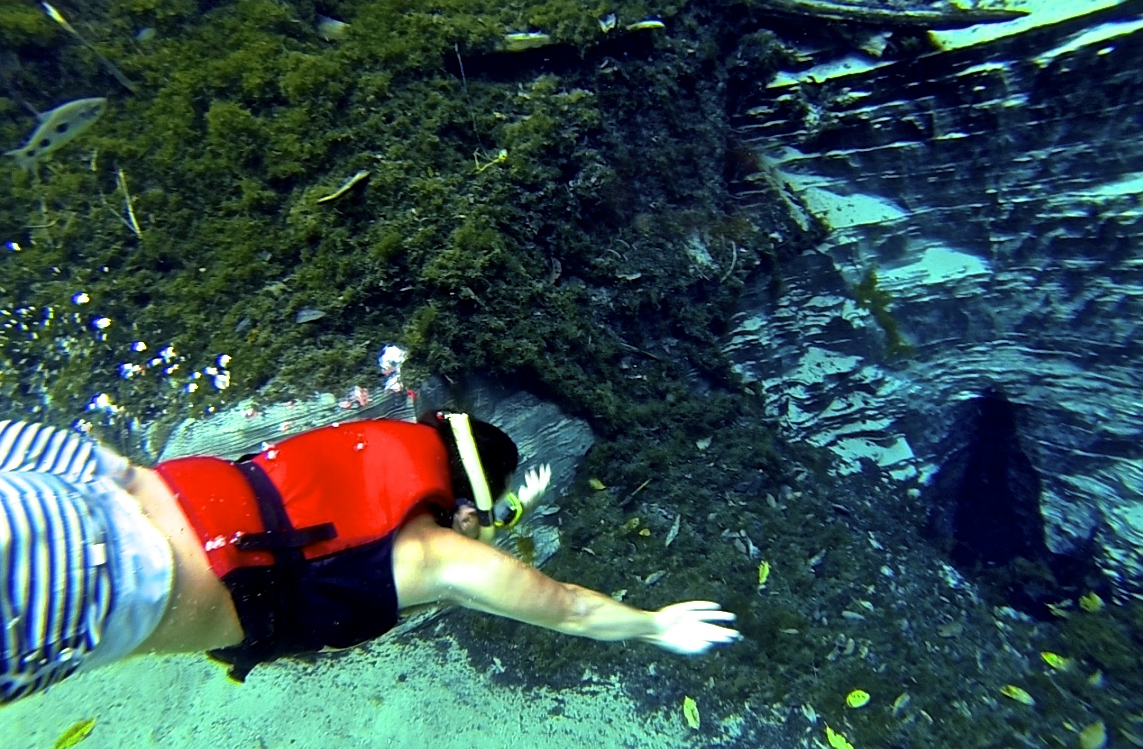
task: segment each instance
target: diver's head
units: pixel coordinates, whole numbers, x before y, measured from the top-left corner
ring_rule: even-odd
[[[493,502],[507,491],[509,482],[517,467],[519,458],[518,450],[514,442],[506,433],[489,423],[469,416],[467,420],[480,466],[467,467],[450,418],[456,415],[452,412],[442,410],[425,412],[418,418],[418,422],[435,428],[445,444],[448,455],[452,490],[459,507],[465,499],[474,507],[479,498],[473,486],[473,480],[485,483],[490,497]],[[469,475],[470,471],[483,475],[475,477]]]

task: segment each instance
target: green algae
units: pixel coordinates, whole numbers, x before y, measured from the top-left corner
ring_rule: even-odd
[[[0,6],[0,49],[28,51],[32,48],[46,46],[53,43],[59,43],[63,32],[36,6],[29,4],[6,3]]]
[[[521,10],[452,2],[431,13],[409,3],[371,3],[353,7],[350,38],[335,46],[315,38],[311,9],[256,1],[198,13],[190,3],[171,7],[141,2],[117,4],[107,22],[104,51],[141,83],[141,96],[118,99],[96,135],[52,163],[42,182],[16,174],[11,192],[22,212],[5,217],[7,234],[24,246],[67,245],[89,262],[92,251],[112,261],[107,272],[133,274],[132,279],[109,278],[114,294],[92,286],[93,299],[128,296],[143,304],[121,306],[141,341],[170,343],[196,372],[220,354],[232,355],[235,388],[227,394],[198,389],[187,400],[217,407],[251,391],[335,384],[369,368],[368,343],[343,338],[368,328],[372,344],[409,337],[422,370],[450,374],[489,364],[510,372],[553,371],[550,342],[589,328],[583,289],[545,285],[552,261],[539,249],[563,238],[568,256],[601,251],[571,217],[601,205],[593,190],[569,199],[550,190],[554,180],[590,169],[596,182],[619,183],[622,174],[585,143],[600,137],[604,119],[597,96],[557,74],[532,74],[517,82],[458,77],[452,61],[493,49],[506,28],[518,26]],[[593,11],[570,2],[528,8],[528,23],[551,23],[556,38],[599,41]],[[360,167],[373,172],[365,194],[332,207],[316,205],[313,196]],[[109,175],[121,168],[134,186],[133,207],[143,227],[141,240],[125,233]],[[104,378],[91,391],[109,391],[147,413],[168,407],[163,391],[145,398],[145,388]],[[328,313],[318,332],[290,325],[291,312],[305,304]],[[72,414],[82,410],[77,393],[44,383],[44,399]],[[300,382],[279,363],[316,344],[342,350],[303,352],[311,382]],[[158,30],[142,52],[114,34],[143,26]],[[502,167],[477,173],[473,161],[503,148],[510,154]],[[615,349],[613,336],[596,335],[588,359],[605,360]],[[62,304],[71,293],[40,286],[36,305]],[[88,235],[60,232],[62,215]],[[523,333],[523,343],[504,338],[505,329]],[[25,85],[32,90],[33,70],[25,65]],[[81,65],[74,76],[78,92],[84,78]],[[124,344],[114,327],[108,341]],[[114,370],[106,360],[93,370]]]
[[[854,294],[858,304],[869,310],[878,325],[886,336],[886,351],[892,357],[906,357],[912,354],[914,347],[902,335],[899,324],[891,312],[892,296],[878,285],[878,277],[875,269],[869,269],[854,289]]]

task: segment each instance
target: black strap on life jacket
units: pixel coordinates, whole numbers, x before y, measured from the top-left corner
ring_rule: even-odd
[[[322,541],[331,540],[337,536],[333,523],[324,523],[295,529],[289,518],[279,493],[266,472],[255,462],[242,462],[235,465],[243,473],[255,496],[264,528],[263,532],[241,534],[234,544],[241,551],[269,551],[274,557],[276,564],[296,564],[304,560],[303,547]]]
[[[245,637],[240,644],[208,651],[209,657],[231,666],[227,676],[242,683],[254,666],[281,656],[321,648],[319,643],[309,641],[304,623],[297,620],[302,598],[299,584],[306,562],[302,547],[337,537],[333,522],[297,528],[291,523],[280,494],[264,470],[255,463],[247,461],[234,464],[243,474],[256,499],[264,531],[241,534],[234,544],[242,551],[269,551],[276,562],[272,566],[241,567],[227,574],[222,580],[231,594]]]

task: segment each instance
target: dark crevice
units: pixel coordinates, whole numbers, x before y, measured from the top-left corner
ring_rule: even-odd
[[[946,440],[945,459],[930,485],[929,533],[959,570],[983,585],[988,593],[1022,612],[1042,619],[1052,615],[1048,606],[1102,586],[1096,570],[1092,538],[1065,553],[1053,553],[1046,544],[1044,520],[1041,511],[1042,480],[1021,444],[1021,407],[1008,400],[1002,392],[989,388],[977,397],[958,405]]]

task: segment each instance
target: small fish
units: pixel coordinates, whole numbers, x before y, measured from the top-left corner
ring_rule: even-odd
[[[1067,670],[1071,667],[1072,663],[1071,659],[1049,651],[1041,651],[1040,655],[1043,661],[1051,668],[1059,671],[1063,671]]]
[[[1100,596],[1094,592],[1089,592],[1079,598],[1078,602],[1081,609],[1090,613],[1094,613],[1100,611],[1103,607],[1103,602]]]
[[[691,729],[698,730],[700,726],[700,716],[696,701],[689,696],[685,696],[683,702],[683,715]]]
[[[53,746],[53,749],[68,749],[76,745],[88,737],[94,728],[96,721],[95,717],[79,721],[66,730],[56,741]]]
[[[13,156],[21,167],[28,169],[33,168],[37,160],[63,147],[91,126],[106,110],[107,98],[96,97],[75,100],[63,104],[38,116],[39,124],[24,146],[5,152],[5,155]]]
[[[295,321],[300,324],[312,322],[322,319],[327,315],[323,310],[310,307],[306,307],[297,311],[295,315]]]
[[[1023,704],[1030,706],[1035,705],[1035,700],[1026,690],[1014,685],[1003,685],[1000,689],[1001,694]]]
[[[317,24],[316,29],[318,34],[323,40],[331,42],[339,41],[345,38],[348,32],[349,24],[336,19],[319,14],[317,17]]]
[[[845,700],[847,707],[853,709],[857,709],[863,707],[869,703],[871,697],[869,693],[860,689],[855,689],[848,694]]]

